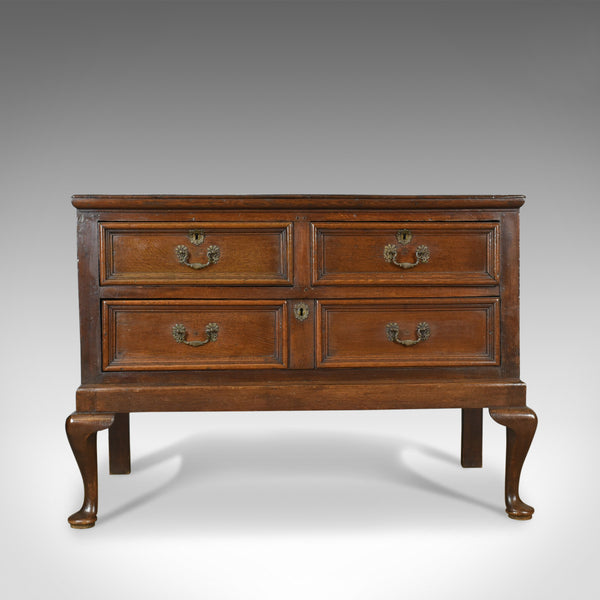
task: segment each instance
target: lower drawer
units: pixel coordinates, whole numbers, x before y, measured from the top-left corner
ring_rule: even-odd
[[[102,305],[103,371],[262,368],[268,367],[284,368],[288,365],[286,301],[259,301],[129,300],[105,300]]]
[[[440,299],[320,301],[317,312],[317,367],[373,367],[498,365],[500,361],[499,302],[497,298],[483,299]]]

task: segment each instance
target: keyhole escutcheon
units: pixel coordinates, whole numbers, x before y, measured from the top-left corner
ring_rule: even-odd
[[[307,319],[309,315],[309,308],[307,304],[303,302],[299,302],[294,305],[294,314],[295,318],[299,321],[303,321]]]
[[[189,231],[188,237],[190,241],[193,245],[199,245],[203,243],[205,238],[205,233],[201,230],[193,230]]]
[[[407,245],[412,239],[412,233],[410,230],[406,229],[402,229],[397,232],[396,237],[398,242],[402,245]]]

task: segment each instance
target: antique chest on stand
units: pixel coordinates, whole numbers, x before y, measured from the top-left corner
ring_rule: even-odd
[[[536,428],[536,414],[526,406],[524,385],[519,374],[519,212],[524,196],[352,196],[330,195],[238,196],[115,196],[89,195],[72,197],[77,211],[82,383],[76,396],[76,411],[67,418],[67,434],[84,481],[84,506],[68,519],[73,528],[93,527],[97,517],[97,471],[96,432],[108,428],[110,473],[129,473],[129,413],[149,411],[234,411],[462,408],[461,464],[465,467],[481,467],[482,408],[507,429],[505,496],[507,514],[514,519],[530,519],[534,509],[520,500],[518,491],[521,468]]]

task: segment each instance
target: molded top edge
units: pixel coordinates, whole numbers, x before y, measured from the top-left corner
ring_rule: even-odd
[[[414,209],[457,208],[472,209],[476,208],[493,209],[518,208],[524,204],[525,195],[348,195],[318,194],[296,195],[291,194],[231,195],[90,195],[72,195],[72,204],[78,209],[140,209],[237,209],[246,208],[275,209],[320,208],[333,209],[337,208],[368,209]]]

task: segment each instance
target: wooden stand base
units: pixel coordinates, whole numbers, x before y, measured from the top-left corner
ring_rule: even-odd
[[[98,495],[96,433],[103,429],[109,429],[110,473],[115,474],[125,474],[130,472],[129,423],[129,413],[96,413],[76,412],[69,416],[66,423],[67,435],[83,479],[84,497],[81,509],[68,518],[71,527],[80,529],[93,527],[97,519]],[[531,519],[534,509],[521,500],[519,494],[519,483],[522,467],[534,435],[537,424],[537,417],[531,409],[525,406],[488,408],[491,416],[499,424],[506,426],[507,433],[505,489],[506,512],[510,518],[520,520]],[[482,467],[482,408],[462,408],[461,463],[463,467]]]

